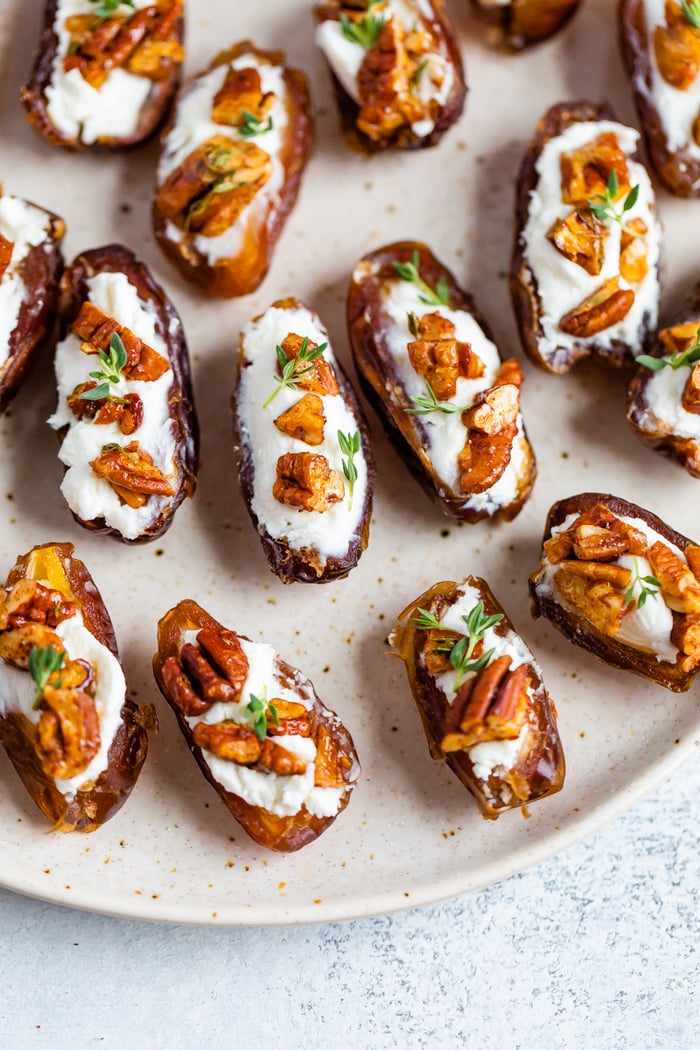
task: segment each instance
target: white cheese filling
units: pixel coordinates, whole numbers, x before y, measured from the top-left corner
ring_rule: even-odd
[[[64,61],[71,43],[71,36],[66,27],[66,20],[74,16],[95,15],[95,4],[87,0],[59,0],[53,30],[58,39],[51,80],[45,91],[48,117],[65,138],[77,138],[88,146],[101,138],[127,138],[133,136],[137,129],[141,113],[153,86],[151,80],[119,68],[110,71],[98,90],[86,81],[78,69],[64,71]],[[152,5],[153,0],[133,0],[133,7],[138,10]],[[134,13],[129,7],[121,6],[116,13]]]
[[[473,403],[478,394],[491,388],[502,363],[497,348],[485,335],[472,315],[465,311],[430,305],[421,301],[419,288],[413,283],[398,279],[392,281],[382,289],[382,307],[387,320],[385,338],[399,378],[408,398],[427,396],[426,380],[416,372],[411,363],[407,347],[414,338],[408,326],[408,314],[413,313],[419,318],[428,313],[437,313],[455,324],[455,338],[459,341],[469,343],[484,365],[483,375],[474,379],[458,378],[455,395],[449,402],[466,409]],[[427,455],[437,476],[451,492],[459,493],[458,457],[466,443],[468,431],[463,422],[461,412],[433,412],[428,415],[417,416],[427,435]],[[512,503],[517,498],[518,486],[524,475],[527,446],[524,438],[522,416],[518,413],[518,433],[514,439],[510,463],[499,480],[490,489],[478,494],[464,494],[464,508],[485,509],[493,512]],[[357,270],[356,280],[362,280],[363,271]]]
[[[123,435],[117,423],[99,424],[88,418],[78,420],[70,410],[67,399],[78,384],[89,381],[89,373],[101,369],[99,356],[81,353],[81,340],[71,333],[57,348],[55,366],[58,389],[58,405],[48,422],[55,429],[68,428],[58,456],[67,468],[60,488],[72,511],[85,521],[103,518],[107,526],[117,530],[127,539],[136,539],[159,516],[173,497],[151,496],[143,507],[133,508],[123,504],[108,481],[97,476],[89,465],[100,453],[105,444],[116,443],[123,447],[134,441],[152,457],[154,465],[167,477],[174,492],[178,487],[174,425],[170,416],[168,398],[174,376],[171,368],[153,382],[129,380],[123,374],[117,384],[110,384],[110,391],[117,397],[136,392],[143,402],[143,422],[131,435]],[[88,279],[89,300],[97,307],[169,360],[169,348],[156,329],[157,316],[150,304],[140,299],[136,289],[124,274],[102,272]]]
[[[11,259],[0,281],[0,367],[7,359],[10,352],[10,339],[18,324],[20,311],[27,294],[27,288],[19,272],[20,266],[33,248],[43,244],[47,251],[54,245],[50,233],[50,219],[45,211],[15,196],[1,195],[0,200],[0,235],[13,244]]]
[[[654,31],[659,26],[666,26],[665,11],[665,0],[644,0],[645,19],[647,30],[647,45],[651,69],[651,91],[644,77],[637,77],[635,86],[640,93],[651,100],[661,123],[669,152],[685,151],[694,159],[700,160],[700,148],[695,142],[692,135],[692,124],[700,115],[700,74],[686,90],[679,90],[667,82],[661,74],[656,59],[654,45]]]
[[[95,677],[94,697],[100,732],[100,745],[97,753],[83,772],[69,779],[54,779],[55,787],[70,801],[78,791],[90,788],[99,775],[107,769],[109,749],[121,724],[121,710],[126,696],[126,682],[119,662],[109,649],[100,643],[86,627],[81,614],[77,614],[63,621],[54,630],[61,639],[69,658],[73,660],[80,659],[87,661],[93,669]],[[20,712],[36,726],[43,712],[33,707],[36,694],[36,686],[28,670],[20,669],[0,660],[0,713]]]
[[[237,396],[237,411],[241,442],[251,450],[254,470],[252,509],[259,523],[275,540],[285,539],[292,550],[308,548],[314,551],[322,564],[329,558],[346,556],[352,539],[361,531],[368,480],[367,465],[361,450],[353,459],[358,473],[350,502],[349,486],[344,477],[343,464],[344,457],[338,439],[338,431],[353,434],[359,429],[357,420],[341,395],[320,395],[325,421],[322,444],[313,447],[281,432],[273,423],[276,418],[296,404],[307,393],[301,387],[281,389],[267,408],[261,408],[276,388],[277,366],[276,348],[291,332],[319,344],[328,343],[323,356],[333,366],[335,361],[327,332],[316,315],[306,308],[287,308],[271,307],[257,320],[250,322],[242,332],[243,364]],[[325,456],[329,464],[344,480],[346,496],[323,512],[295,508],[279,502],[271,493],[277,477],[277,461],[283,454],[304,452]]]
[[[562,155],[587,145],[603,133],[614,132],[621,147],[628,155],[635,151],[639,136],[635,130],[611,121],[576,122],[545,145],[536,163],[537,183],[530,197],[528,218],[523,235],[527,262],[537,283],[541,315],[540,351],[545,357],[559,348],[572,349],[575,345],[592,343],[607,350],[617,341],[636,347],[645,324],[652,328],[656,325],[659,294],[658,265],[660,253],[660,229],[654,213],[654,192],[648,173],[641,164],[628,160],[630,187],[639,186],[639,195],[634,207],[625,214],[626,222],[640,217],[649,229],[644,238],[647,249],[648,272],[639,284],[633,286],[620,277],[620,289],[633,289],[635,297],[632,307],[620,322],[586,339],[577,338],[564,332],[559,326],[561,319],[602,287],[606,280],[621,274],[619,265],[621,228],[617,222],[608,223],[603,264],[600,274],[592,275],[558,251],[546,236],[555,221],[566,218],[574,206],[562,202],[560,159]],[[624,198],[616,203],[616,211],[621,211]]]
[[[356,103],[360,104],[358,77],[367,51],[361,44],[350,40],[344,35],[340,20],[327,19],[316,26],[316,42],[345,91]],[[434,102],[440,107],[444,106],[450,95],[454,81],[454,71],[448,56],[439,52],[431,52],[422,57],[421,62],[427,63],[413,89],[417,98],[427,107]],[[371,15],[385,19],[396,18],[406,30],[424,29],[421,19],[433,20],[436,16],[430,4],[425,2],[410,3],[405,0],[387,0],[372,8]],[[412,130],[417,137],[426,137],[432,133],[435,123],[429,116],[411,125]]]
[[[641,411],[639,421],[641,426],[653,433],[660,429],[665,433],[681,438],[700,441],[700,415],[689,412],[682,405],[683,392],[691,371],[688,367],[673,368],[668,366],[660,370],[651,372],[644,388],[640,406]]]
[[[252,226],[265,224],[268,213],[278,206],[285,179],[285,172],[281,157],[287,135],[289,94],[284,78],[284,67],[271,65],[251,54],[246,54],[195,79],[180,96],[173,125],[165,138],[157,176],[158,186],[162,185],[170,174],[194,151],[214,136],[225,135],[235,141],[249,141],[268,154],[272,165],[270,178],[227,230],[214,237],[188,234],[169,220],[166,226],[167,238],[177,245],[186,239],[211,263],[237,256],[242,248],[246,232]],[[247,140],[235,126],[213,122],[212,107],[214,98],[223,85],[230,69],[240,70],[250,68],[259,70],[262,94],[273,92],[276,99],[269,113],[272,123],[272,129]]]
[[[658,588],[646,586],[648,593],[641,610],[636,602],[630,602],[615,639],[632,648],[654,655],[658,661],[675,663],[679,650],[672,642],[670,636],[673,625],[672,612],[666,605]],[[554,597],[561,606],[577,615],[578,611],[572,608],[557,588],[554,577],[559,568],[559,564],[551,564],[544,555],[540,569],[540,578],[536,585],[536,591],[540,596]],[[630,584],[634,587],[633,596],[637,599],[645,586],[640,580],[646,576],[655,576],[647,559],[641,556],[622,555],[608,563],[630,569],[632,574]],[[687,561],[681,549],[660,535],[641,519],[623,516],[618,516],[620,520],[646,535],[649,547],[659,540],[687,565]],[[562,523],[552,529],[551,535],[566,532],[581,515],[574,511],[566,517]]]
[[[305,806],[309,813],[319,818],[335,816],[345,794],[351,788],[359,770],[353,770],[349,782],[342,788],[314,786],[316,747],[311,738],[298,735],[285,735],[273,738],[275,743],[307,762],[305,773],[287,776],[252,769],[218,757],[209,751],[203,749],[202,754],[214,778],[220,785],[252,806],[258,806],[277,816],[288,817],[297,813]],[[191,730],[201,721],[212,725],[228,719],[252,727],[253,719],[246,711],[252,696],[272,701],[276,698],[292,703],[302,704],[308,711],[313,705],[313,692],[307,680],[297,675],[294,689],[284,686],[279,679],[277,659],[274,649],[266,644],[240,639],[242,649],[249,662],[248,674],[238,703],[215,703],[204,715],[186,718]],[[197,631],[183,632],[182,644],[196,644]]]

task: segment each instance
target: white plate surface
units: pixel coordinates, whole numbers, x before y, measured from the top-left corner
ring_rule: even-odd
[[[451,1],[471,88],[464,116],[434,151],[367,158],[347,151],[340,139],[329,78],[315,49],[309,5],[303,0],[190,3],[188,70],[197,72],[220,46],[249,36],[262,46],[282,47],[310,76],[318,123],[317,148],[267,280],[256,294],[237,301],[209,302],[185,285],[160,255],[149,233],[149,202],[157,147],[117,156],[77,157],[52,151],[26,125],[16,94],[30,67],[42,6],[39,0],[1,0],[0,5],[0,178],[9,192],[22,194],[66,216],[66,256],[119,239],[140,255],[171,294],[184,319],[191,352],[202,435],[202,466],[197,497],[179,510],[170,533],[149,546],[130,548],[78,528],[62,501],[55,436],[44,423],[54,404],[51,363],[45,359],[0,424],[1,576],[33,543],[70,540],[93,573],[113,617],[130,688],[139,701],[157,702],[161,724],[139,783],[121,813],[92,836],[50,834],[4,755],[0,760],[0,885],[62,904],[153,920],[221,924],[276,924],[363,916],[437,900],[500,879],[551,856],[623,811],[691,755],[700,735],[697,689],[679,696],[602,665],[529,616],[526,577],[536,564],[544,517],[553,500],[584,490],[612,491],[651,509],[687,535],[697,533],[698,482],[639,444],[624,423],[625,377],[587,364],[563,378],[545,376],[526,363],[525,418],[540,464],[534,497],[513,524],[458,527],[440,515],[415,484],[371,417],[379,471],[369,548],[347,580],[327,586],[282,586],[269,571],[239,495],[232,464],[229,404],[235,347],[242,324],[277,298],[295,294],[317,308],[329,328],[337,354],[350,366],[343,304],[352,263],[363,253],[397,238],[424,239],[472,292],[497,334],[503,356],[519,354],[505,279],[511,245],[514,177],[535,123],[547,106],[561,99],[607,98],[626,122],[636,119],[619,60],[610,0],[589,0],[564,34],[526,56],[505,57],[486,49],[463,0]],[[347,810],[319,841],[295,856],[269,854],[247,839],[199,773],[150,674],[157,619],[183,597],[193,597],[222,621],[254,638],[264,638],[307,673],[354,734],[364,774]],[[484,575],[539,659],[556,705],[569,768],[562,793],[535,805],[527,821],[518,811],[484,823],[467,791],[429,756],[401,663],[386,656],[385,638],[399,610],[437,579],[461,579],[470,572]],[[666,305],[674,306],[697,275],[692,225],[700,222],[700,203],[676,201],[661,192],[660,207],[667,231]]]

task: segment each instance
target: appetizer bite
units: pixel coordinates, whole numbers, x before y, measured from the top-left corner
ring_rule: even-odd
[[[581,0],[471,0],[472,6],[488,24],[494,27],[494,40],[512,50],[517,51],[549,38],[563,27],[578,9]]]
[[[259,534],[271,568],[283,582],[325,582],[344,577],[356,565],[368,541],[374,469],[367,427],[354,391],[332,351],[327,332],[316,313],[294,298],[278,301],[244,328],[240,340],[237,389],[234,398],[234,422],[239,455],[239,482],[246,506]]]
[[[55,830],[92,832],[118,811],[133,789],[147,753],[147,729],[156,725],[152,706],[139,709],[126,695],[126,684],[109,615],[94,582],[83,562],[73,555],[73,544],[47,543],[19,557],[0,593],[0,740],[28,792]]]
[[[310,681],[298,670],[282,660],[268,644],[253,641],[221,625],[192,600],[184,600],[166,614],[158,625],[158,649],[153,665],[157,685],[175,713],[182,732],[206,779],[211,783],[235,819],[256,842],[272,850],[290,852],[309,844],[327,829],[346,806],[360,770],[352,738],[338,718],[319,699]]]
[[[480,318],[473,301],[425,245],[414,242],[398,242],[368,254],[356,265],[350,286],[347,311],[351,344],[362,388],[379,415],[393,444],[423,488],[445,513],[469,523],[497,516],[509,521],[518,514],[532,490],[536,473],[534,453],[527,439],[520,410],[521,367],[513,357],[502,362],[485,322]]]
[[[547,520],[540,566],[530,578],[533,617],[545,616],[571,641],[615,667],[630,670],[675,691],[688,690],[700,665],[700,547],[639,506],[614,496],[588,492],[561,501],[552,506]]]
[[[462,62],[454,30],[441,0],[329,0],[316,6],[316,40],[331,70],[344,128],[350,142],[370,153],[389,148],[410,149],[434,146],[461,115],[466,95]]]
[[[152,540],[169,528],[175,511],[186,496],[194,495],[198,454],[198,427],[193,402],[187,348],[180,318],[161,288],[130,251],[119,245],[111,245],[81,253],[61,277],[59,306],[65,337],[56,350],[55,365],[59,403],[48,423],[61,434],[59,457],[67,468],[60,488],[77,522],[92,531],[110,533],[127,542]]]
[[[631,361],[656,326],[658,308],[661,229],[655,213],[653,188],[648,174],[635,153],[639,132],[616,122],[607,108],[583,102],[552,106],[539,123],[523,163],[517,187],[517,223],[511,271],[511,292],[523,347],[536,364],[553,373],[567,373],[580,358],[593,354],[616,366]]]
[[[137,145],[153,135],[166,117],[178,83],[184,55],[183,42],[184,27],[183,0],[47,0],[43,28],[32,76],[20,93],[29,121],[50,144],[76,150],[98,147],[118,149]]]
[[[676,323],[661,330],[653,354],[637,356],[639,368],[628,387],[627,416],[629,424],[640,439],[655,449],[675,458],[693,477],[700,477],[700,284],[698,282],[681,312]]]
[[[566,764],[556,725],[554,706],[545,688],[540,668],[483,579],[470,576],[461,583],[439,582],[403,610],[389,640],[405,663],[411,690],[419,711],[433,760],[443,760],[474,797],[484,818],[495,819],[504,811],[528,804],[558,791],[563,785]]]
[[[228,297],[248,294],[258,288],[270,266],[274,247],[298,193],[301,177],[313,145],[313,124],[306,76],[299,71],[285,66],[282,52],[262,51],[246,40],[217,55],[208,69],[188,84],[180,95],[172,127],[164,138],[153,210],[154,231],[161,248],[187,279],[195,282],[211,295]]]
[[[668,191],[683,197],[700,194],[700,3],[696,0],[677,2],[673,0],[620,0],[619,20],[622,49],[652,164]]]
[[[0,413],[17,392],[32,362],[40,352],[55,337],[55,317],[59,278],[63,267],[61,244],[65,231],[65,223],[58,216],[18,197],[4,194],[0,183]]]

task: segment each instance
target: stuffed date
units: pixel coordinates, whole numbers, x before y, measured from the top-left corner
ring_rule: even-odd
[[[44,26],[32,76],[20,95],[31,124],[50,144],[76,150],[98,147],[117,149],[136,145],[153,135],[166,117],[177,85],[184,56],[183,41],[184,27],[183,0],[107,0],[48,0],[45,7]]]
[[[483,579],[471,576],[461,583],[441,582],[430,588],[402,612],[389,640],[406,665],[411,690],[420,714],[432,757],[444,761],[475,798],[483,817],[494,820],[504,811],[530,803],[558,791],[563,785],[566,764],[555,720],[556,711],[545,688],[539,666]]]
[[[560,501],[551,508],[547,519],[540,565],[529,579],[534,615],[547,617],[568,639],[613,666],[634,672],[675,691],[688,690],[700,666],[700,546],[675,531],[653,514],[632,503],[611,495],[585,493]]]
[[[496,41],[503,44],[511,50],[518,51],[548,38],[560,30],[574,14],[580,4],[580,0],[471,0],[472,6],[480,16],[494,28]]]
[[[175,713],[181,729],[200,768],[237,821],[254,841],[272,850],[290,852],[313,842],[345,808],[360,771],[352,738],[337,717],[319,699],[310,681],[298,670],[281,659],[269,644],[253,641],[221,625],[192,600],[184,600],[166,614],[158,625],[158,648],[153,667],[158,686]]]
[[[246,505],[260,536],[270,566],[283,582],[326,582],[346,576],[356,564],[368,541],[374,471],[368,432],[358,401],[329,344],[328,334],[317,315],[297,299],[280,300],[248,324],[241,335],[237,388],[234,399],[234,418],[239,457],[239,482]]]
[[[9,401],[14,397],[34,359],[55,336],[55,318],[59,279],[63,266],[61,244],[65,230],[64,222],[58,216],[18,197],[3,193],[0,185],[0,412],[4,411]]]
[[[473,302],[425,245],[402,241],[368,254],[356,265],[350,287],[347,311],[351,344],[362,387],[381,418],[389,436],[415,476],[445,513],[471,523],[494,515],[510,520],[518,513],[531,492],[536,472],[534,455],[525,432],[520,409],[522,371],[516,359],[501,361],[496,347]]]
[[[164,138],[153,209],[154,231],[160,247],[186,277],[214,296],[242,296],[255,290],[266,276],[278,237],[295,202],[313,141],[313,126],[307,80],[301,71],[287,67],[280,51],[262,51],[246,40],[217,55],[207,70],[185,86],[179,98],[172,126]]]
[[[198,441],[186,343],[180,319],[165,294],[131,252],[120,245],[111,245],[80,254],[62,276],[59,308],[66,336],[56,349],[55,365],[59,403],[49,422],[62,436],[59,457],[67,469],[60,487],[76,520],[91,531],[110,533],[127,542],[155,539],[170,526],[176,508],[195,491]]]
[[[147,753],[147,727],[154,724],[153,708],[140,708],[126,696],[126,683],[119,659],[112,623],[99,593],[84,563],[74,556],[72,544],[47,543],[36,547],[18,559],[0,593],[0,740],[27,790],[54,830],[89,832],[99,827],[123,805],[135,784]]]
[[[582,102],[552,106],[539,123],[523,163],[517,187],[517,224],[511,270],[511,292],[522,343],[531,360],[549,372],[567,373],[578,360],[592,353],[614,365],[629,363],[654,331],[658,312],[661,229],[655,214],[654,191],[648,174],[635,153],[640,133],[615,121],[608,108]]]
[[[460,54],[454,31],[441,0],[329,0],[316,6],[316,40],[326,59],[332,73],[340,110],[349,140],[369,152],[390,148],[409,149],[434,146],[460,116],[464,105],[466,90]]]

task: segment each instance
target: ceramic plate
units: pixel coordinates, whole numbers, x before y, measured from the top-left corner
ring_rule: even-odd
[[[60,904],[155,920],[228,924],[276,924],[362,916],[429,902],[504,878],[559,851],[620,813],[690,756],[698,739],[700,716],[693,695],[676,695],[600,664],[529,614],[526,577],[536,564],[545,515],[553,500],[583,490],[611,491],[647,506],[685,534],[697,533],[697,481],[637,443],[624,421],[625,378],[604,368],[584,365],[565,378],[549,377],[525,364],[524,414],[540,467],[534,496],[514,523],[458,527],[437,511],[415,484],[371,417],[379,473],[369,547],[348,580],[326,586],[282,585],[271,575],[238,493],[233,467],[229,401],[240,326],[275,299],[296,294],[320,311],[343,363],[350,365],[343,303],[352,265],[366,251],[401,237],[425,240],[471,291],[497,334],[503,356],[519,354],[505,280],[512,235],[514,177],[534,125],[547,106],[560,99],[608,99],[628,123],[635,117],[620,66],[610,0],[589,0],[564,34],[526,56],[504,57],[486,48],[464,0],[451,2],[471,86],[465,114],[436,150],[365,158],[342,144],[329,79],[314,47],[310,5],[302,0],[259,0],[257,4],[190,3],[188,68],[194,73],[226,42],[249,37],[265,47],[281,47],[310,74],[318,125],[317,148],[268,277],[256,294],[233,302],[208,302],[182,282],[153,244],[148,219],[156,146],[117,156],[73,156],[53,151],[28,128],[16,97],[38,39],[40,0],[1,0],[0,99],[3,144],[0,175],[7,191],[22,194],[66,216],[66,255],[120,239],[149,264],[183,315],[191,352],[202,435],[202,465],[197,496],[179,510],[170,533],[150,545],[130,548],[78,528],[61,499],[56,437],[44,422],[54,407],[51,363],[47,356],[0,423],[1,572],[35,543],[71,540],[94,576],[112,614],[131,691],[139,701],[157,703],[161,722],[140,781],[123,810],[102,829],[90,836],[50,834],[4,756],[0,762],[0,884]],[[264,638],[305,671],[354,733],[364,773],[346,812],[317,843],[292,856],[270,854],[248,840],[201,776],[154,685],[150,669],[158,617],[183,597],[193,597],[219,619],[253,638]],[[533,806],[528,820],[518,811],[485,823],[462,785],[430,758],[401,663],[387,655],[386,637],[399,610],[436,579],[462,579],[469,573],[484,575],[539,659],[556,706],[569,769],[564,791]],[[683,237],[700,206],[661,195],[660,208],[667,231],[667,305],[674,306],[697,276],[694,240]]]

